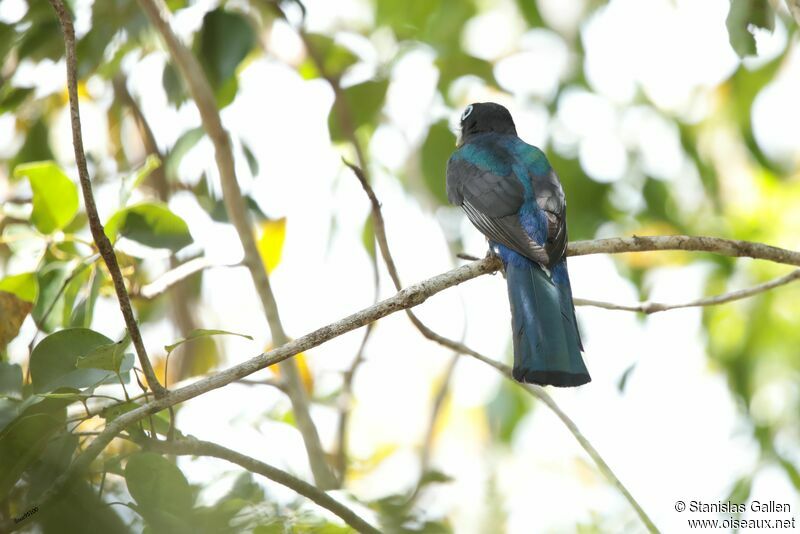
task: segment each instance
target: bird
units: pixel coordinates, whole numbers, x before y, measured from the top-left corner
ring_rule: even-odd
[[[512,339],[514,358],[512,377],[519,382],[562,387],[573,387],[588,383],[591,379],[582,356],[583,348],[576,317],[566,259],[567,241],[566,199],[560,180],[542,150],[519,139],[511,113],[504,106],[491,102],[468,104],[460,118],[460,134],[456,148],[446,164],[446,189],[449,202],[462,208],[473,225],[487,237],[490,247],[489,253],[500,257],[506,279],[512,318]]]

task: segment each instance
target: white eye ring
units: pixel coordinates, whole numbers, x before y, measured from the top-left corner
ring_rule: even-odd
[[[473,105],[468,105],[463,112],[461,117],[461,121],[463,121],[472,113],[473,109]]]

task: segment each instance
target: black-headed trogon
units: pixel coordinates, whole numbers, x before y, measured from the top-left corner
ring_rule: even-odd
[[[518,381],[543,385],[576,386],[589,382],[590,378],[581,354],[583,350],[574,309],[566,260],[567,237],[565,196],[559,179],[541,150],[522,141],[517,135],[513,120],[507,108],[495,103],[476,103],[466,107],[461,117],[461,135],[458,146],[447,163],[447,191],[450,202],[463,208],[471,222],[488,238],[491,250],[501,258],[505,270],[512,318],[514,359],[513,376]]]

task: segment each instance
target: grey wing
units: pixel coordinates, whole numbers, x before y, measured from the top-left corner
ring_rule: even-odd
[[[549,261],[549,256],[544,247],[533,240],[525,231],[520,222],[518,212],[524,201],[524,188],[514,175],[500,176],[489,171],[481,169],[460,158],[452,158],[448,161],[447,172],[447,190],[449,202],[462,206],[471,222],[491,241],[501,244],[537,262],[547,265]]]
[[[531,178],[538,206],[544,211],[548,222],[548,236],[545,246],[549,259],[549,263],[554,264],[565,256],[568,240],[566,222],[566,203],[564,193],[556,172],[552,170],[546,175],[535,175]]]

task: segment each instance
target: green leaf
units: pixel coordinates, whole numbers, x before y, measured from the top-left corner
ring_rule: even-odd
[[[69,322],[69,326],[90,328],[92,323],[94,308],[96,302],[104,279],[104,275],[102,270],[95,268],[92,271],[88,294],[79,300],[77,304],[72,311]]]
[[[58,415],[45,413],[38,413],[17,418],[0,432],[0,458],[4,458],[0,465],[0,499],[4,499],[26,469],[36,460],[51,438],[64,425],[65,411]]]
[[[617,388],[620,393],[624,393],[629,379],[632,373],[636,367],[636,363],[633,363],[625,370],[619,379],[617,384]]]
[[[86,354],[79,357],[76,363],[76,368],[81,369],[100,369],[117,372],[120,372],[125,356],[125,348],[130,344],[130,337],[126,330],[126,336],[117,343],[113,343],[96,347]]]
[[[92,274],[92,270],[89,262],[85,261],[79,264],[72,272],[70,279],[66,284],[63,293],[63,304],[61,316],[62,317],[61,324],[69,327],[75,301],[79,294],[87,284]]]
[[[9,362],[0,361],[0,396],[6,396],[21,397],[23,384],[22,369],[20,365],[8,363]]]
[[[151,452],[140,452],[130,457],[125,468],[125,478],[128,490],[145,515],[155,512],[163,512],[173,515],[180,516],[190,511],[193,504],[193,497],[191,489],[185,477],[179,468],[172,462],[158,454]]]
[[[418,1],[398,0],[383,0],[376,3],[376,26],[387,26],[393,29],[399,40],[412,39],[419,37],[428,24],[436,9],[440,7],[441,1],[433,0]]]
[[[247,144],[242,141],[242,149],[246,159],[250,172],[254,177],[258,174],[259,170],[259,164],[257,159],[255,155]]]
[[[361,238],[362,240],[362,244],[371,258],[375,259],[376,255],[376,248],[373,215],[369,213],[363,225]]]
[[[337,79],[341,77],[345,70],[357,62],[359,58],[352,52],[348,49],[340,45],[336,44],[334,39],[326,35],[314,33],[308,33],[306,37],[313,52],[319,57],[322,64],[325,75]],[[322,75],[318,70],[313,60],[311,58],[300,67],[300,73],[306,79],[316,78]]]
[[[516,4],[529,26],[534,27],[543,27],[544,23],[538,8],[537,0],[516,0]]]
[[[783,457],[779,457],[778,461],[786,473],[796,490],[800,491],[800,472],[796,466],[790,461]],[[732,502],[746,502],[747,498],[743,500],[737,501]]]
[[[19,400],[6,397],[0,396],[0,431],[1,431],[18,416],[21,403]],[[28,398],[34,398],[33,396]]]
[[[63,38],[60,34],[61,30],[60,26],[54,15],[43,20],[38,20],[26,31],[21,36],[18,43],[17,52],[20,60],[25,59],[30,59],[36,62],[46,59],[50,59],[56,61],[64,55],[64,43]]]
[[[400,40],[415,40],[423,42],[431,46],[439,53],[448,53],[460,48],[460,35],[467,21],[476,14],[475,2],[459,0],[433,0],[419,1],[397,0],[379,0],[376,9],[376,23],[380,26],[385,25],[391,28]]]
[[[34,307],[31,313],[33,318],[45,331],[50,332],[59,325],[61,316],[61,306],[63,306],[63,290],[70,273],[69,264],[65,262],[58,262],[54,261],[47,264],[38,271],[37,276],[39,291]]]
[[[464,53],[459,50],[455,50],[449,53],[438,56],[435,63],[439,71],[439,79],[437,85],[444,95],[453,81],[461,77],[469,75],[478,77],[491,85],[497,85],[494,75],[493,65],[489,62]]]
[[[256,41],[253,29],[246,19],[240,14],[218,8],[205,14],[195,45],[196,53],[217,96],[218,104],[222,107],[230,103],[235,95],[237,86],[235,79],[236,69],[255,45]]]
[[[0,22],[0,57],[6,57],[14,45],[17,38],[17,33],[12,25]]]
[[[8,276],[0,280],[0,291],[4,291],[15,295],[22,300],[29,302],[35,302],[37,297],[39,288],[36,273],[31,272]]]
[[[739,478],[731,489],[727,499],[729,502],[738,503],[744,503],[748,501],[751,493],[752,485],[752,479],[747,476]]]
[[[146,202],[122,209],[116,212],[105,225],[105,233],[112,241],[121,236],[153,248],[167,248],[174,252],[192,243],[192,239],[187,226],[184,220],[170,211],[168,207],[161,203],[150,203]]]
[[[729,12],[726,21],[731,46],[740,57],[757,54],[756,45],[751,26],[772,31],[774,27],[774,13],[767,0],[731,0]]]
[[[487,406],[487,416],[490,423],[490,429],[494,437],[504,444],[510,443],[517,425],[528,412],[531,405],[530,397],[520,387],[507,381],[502,381],[496,395]]]
[[[165,167],[165,171],[169,180],[173,181],[177,181],[179,164],[183,158],[197,143],[205,134],[203,127],[198,127],[184,132],[178,139],[168,155]]]
[[[448,205],[446,187],[446,166],[450,155],[456,148],[456,137],[449,129],[447,121],[441,121],[431,126],[421,150],[421,160],[424,182],[430,192],[440,205]]]
[[[16,177],[26,176],[29,180],[33,191],[33,209],[31,220],[38,230],[44,234],[49,234],[56,230],[64,228],[74,217],[78,210],[78,191],[76,186],[56,163],[52,161],[20,164],[13,170]]]
[[[0,114],[8,112],[14,112],[25,100],[29,95],[33,93],[34,88],[25,87],[23,88],[10,86],[10,83],[5,83],[1,92],[0,93]]]
[[[167,435],[170,427],[169,414],[167,409],[141,420],[141,422],[132,424],[125,428],[132,435],[140,435],[143,429],[148,431],[155,430],[158,434]],[[108,422],[110,422],[122,415],[142,406],[139,402],[129,401],[110,406],[103,409],[101,416]],[[180,432],[175,430],[176,436],[183,436]]]
[[[196,329],[189,333],[186,338],[179,340],[172,344],[164,347],[168,354],[175,350],[179,346],[182,344],[192,340],[208,336],[221,335],[231,335],[245,338],[250,340],[254,339],[251,336],[222,330],[208,329]]]
[[[67,470],[73,455],[77,448],[79,439],[77,435],[69,433],[62,433],[50,441],[43,450],[35,466],[30,471],[29,479],[31,484],[30,491],[30,496],[34,498],[40,495],[51,486],[56,479]]]
[[[166,62],[162,74],[162,84],[166,93],[168,102],[178,107],[188,100],[188,94],[180,74],[176,68],[170,62]]]
[[[447,474],[437,470],[432,469],[426,471],[420,479],[419,485],[422,486],[434,483],[451,483],[454,479],[453,477]]]
[[[373,124],[377,121],[378,115],[383,105],[388,85],[388,80],[372,80],[345,88],[342,93],[352,126],[353,131],[368,123]],[[348,133],[340,123],[339,116],[336,107],[343,104],[336,102],[330,114],[328,123],[331,139],[337,143],[348,139]]]
[[[145,161],[125,182],[121,191],[120,205],[125,206],[132,192],[137,189],[146,178],[156,169],[161,165],[160,159],[154,153],[147,156]]]
[[[91,387],[106,381],[117,381],[116,374],[107,370],[95,369],[77,369],[76,365],[79,357],[88,354],[94,349],[106,345],[113,344],[112,340],[101,334],[92,330],[84,328],[69,328],[57,332],[46,337],[34,348],[30,358],[30,368],[34,393],[41,393],[51,392],[60,387],[68,387],[76,389]]]
[[[51,160],[54,156],[50,146],[49,137],[48,125],[43,117],[39,117],[33,124],[28,127],[25,136],[25,141],[20,149],[9,164],[9,168],[13,168],[20,164],[33,161]],[[12,178],[17,179],[16,174]]]

